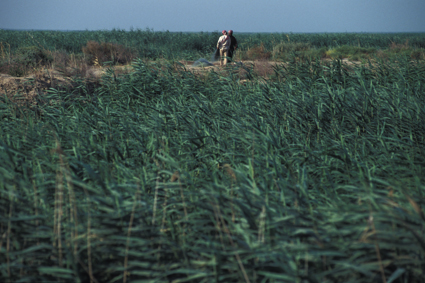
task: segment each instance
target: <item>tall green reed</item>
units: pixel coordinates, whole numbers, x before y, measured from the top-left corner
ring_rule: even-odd
[[[1,105],[0,161],[0,234],[1,275],[5,282],[18,280],[100,282],[130,281],[215,282],[243,281],[338,282],[422,282],[424,266],[423,216],[424,164],[424,69],[422,65],[405,61],[357,66],[349,66],[337,60],[332,62],[293,62],[275,67],[275,75],[269,81],[261,80],[252,72],[251,84],[242,84],[232,68],[199,77],[176,63],[148,63],[137,59],[132,73],[116,77],[110,70],[102,79],[102,84],[92,92],[84,92],[84,85],[73,93],[51,92],[45,98],[38,115],[29,115],[31,110],[4,98]]]

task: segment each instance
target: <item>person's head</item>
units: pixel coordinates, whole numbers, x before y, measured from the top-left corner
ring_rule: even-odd
[[[223,30],[222,33],[223,35],[227,35],[227,34],[226,30]]]
[[[229,30],[228,33],[230,35],[232,35],[233,34],[233,30]]]

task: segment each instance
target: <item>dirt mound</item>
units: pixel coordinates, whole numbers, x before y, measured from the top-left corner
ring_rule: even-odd
[[[26,77],[14,77],[4,74],[0,74],[0,95],[6,95],[9,99],[14,100],[20,100],[24,99],[28,101],[33,101],[35,98],[35,96],[46,92],[49,88],[56,88],[60,89],[72,87],[72,80],[68,78],[62,76],[55,71],[50,72],[40,73],[31,75]]]
[[[45,69],[24,77],[15,77],[5,74],[0,74],[0,96],[6,95],[10,100],[15,101],[23,100],[36,102],[36,96],[39,95],[44,94],[50,89],[64,90],[72,92],[75,87],[81,84],[81,80],[85,81],[86,85],[89,87],[93,87],[100,84],[101,77],[106,73],[106,68],[100,68],[93,67],[83,70],[78,70],[69,68],[63,70]],[[126,66],[121,66],[116,68],[116,73],[123,73],[127,71]],[[78,82],[76,81],[78,77]]]

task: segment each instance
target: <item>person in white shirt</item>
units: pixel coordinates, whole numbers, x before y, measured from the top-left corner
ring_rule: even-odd
[[[231,44],[231,40],[226,31],[224,29],[222,32],[223,35],[221,36],[220,37],[217,43],[217,49],[219,50],[220,56],[220,65],[226,65],[228,60],[229,54],[229,49]]]

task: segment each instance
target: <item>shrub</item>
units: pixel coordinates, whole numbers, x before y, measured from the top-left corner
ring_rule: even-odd
[[[327,47],[323,47],[318,49],[315,48],[311,49],[301,52],[300,56],[303,58],[325,58],[326,56]]]
[[[334,47],[334,49],[331,49],[325,52],[326,56],[326,58],[337,59],[335,58],[341,59],[340,57],[340,53],[339,55],[337,51]]]
[[[40,48],[36,46],[31,46],[29,47],[23,47],[18,49],[15,56],[17,56],[15,60],[21,63],[24,63],[27,67],[31,67],[44,66],[49,65],[53,60],[53,59],[49,51]]]
[[[36,68],[43,66],[49,66],[53,62],[53,58],[50,52],[46,50],[40,48],[36,46],[30,46],[28,47],[22,47],[16,50],[16,52],[7,61],[3,61],[0,65],[0,73],[4,73],[8,74],[12,76],[21,77],[27,75],[28,73]]]
[[[247,58],[245,59],[256,60],[260,60],[269,59],[271,56],[271,52],[267,52],[262,42],[261,45],[254,46],[254,47],[247,50],[245,54]]]
[[[279,58],[286,57],[288,53],[302,51],[306,51],[310,49],[311,47],[310,43],[296,42],[288,42],[282,41],[277,45],[273,47],[273,53],[272,51],[273,58]]]
[[[55,51],[51,53],[52,59],[53,57],[53,62],[55,66],[62,67],[66,68],[69,64],[70,62],[70,58],[69,54],[65,51],[63,50],[59,50],[61,51]]]
[[[83,53],[89,56],[89,61],[91,65],[101,65],[105,62],[110,61],[114,64],[125,64],[130,62],[136,57],[136,53],[131,49],[119,44],[115,43],[99,43],[95,41],[88,41],[86,45],[82,49]]]
[[[408,39],[405,40],[407,41],[403,44],[398,44],[394,42],[391,42],[390,46],[389,44],[389,48],[392,52],[399,53],[401,51],[409,49]]]
[[[366,48],[354,46],[343,45],[336,48],[331,49],[326,52],[326,57],[334,59],[341,59],[348,58],[352,60],[359,60],[363,58],[370,58],[370,55],[375,53],[376,52],[376,48]]]

